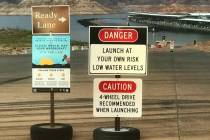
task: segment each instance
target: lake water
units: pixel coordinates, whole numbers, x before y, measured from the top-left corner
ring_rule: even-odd
[[[105,15],[75,15],[71,16],[71,36],[73,40],[87,41],[88,42],[89,37],[88,28],[81,25],[77,22],[80,19],[96,18],[100,18],[100,20],[97,20],[103,25],[118,25],[126,24],[127,14],[109,14]],[[168,40],[175,40],[177,46],[178,45],[182,45],[188,43],[192,43],[194,39],[195,40],[200,41],[205,41],[210,40],[210,36],[207,34],[198,33],[194,32],[188,33],[174,32],[162,31],[158,31],[160,32],[149,33],[149,43],[153,43],[156,40],[161,40],[162,36],[166,36],[167,41]],[[0,28],[9,28],[24,29],[31,30],[31,16],[0,16]]]

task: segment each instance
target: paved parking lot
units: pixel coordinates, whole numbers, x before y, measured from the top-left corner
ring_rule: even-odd
[[[178,48],[173,54],[166,50],[162,51],[153,49],[149,53],[149,71],[148,76],[143,78],[143,117],[134,119],[128,118],[122,118],[122,125],[139,128],[141,131],[141,140],[210,140],[210,72],[210,54],[196,50]],[[1,65],[0,76],[0,139],[5,140],[30,140],[29,130],[32,124],[47,122],[49,121],[49,94],[41,93],[35,94],[31,93],[31,56],[17,57],[0,57],[0,64]],[[76,51],[72,53],[71,92],[70,94],[56,94],[56,122],[72,123],[74,130],[74,140],[92,140],[92,133],[94,128],[105,126],[114,126],[114,118],[93,118],[92,113],[92,84],[93,78],[87,75],[87,51]]]

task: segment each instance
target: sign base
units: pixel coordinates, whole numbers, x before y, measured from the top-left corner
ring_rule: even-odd
[[[71,140],[73,135],[73,129],[71,125],[67,124],[55,123],[53,127],[52,127],[50,123],[44,123],[42,124],[36,124],[31,126],[30,132],[31,136],[31,140]]]
[[[96,128],[93,133],[94,139],[92,140],[140,140],[140,130],[136,128],[128,127],[122,127],[121,126],[120,131],[115,131],[115,128],[111,128],[105,127],[103,128]]]

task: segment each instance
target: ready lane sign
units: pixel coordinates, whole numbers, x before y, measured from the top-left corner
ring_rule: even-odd
[[[90,26],[89,31],[90,40],[89,41],[89,74],[92,75],[102,74],[100,75],[109,74],[113,75],[132,74],[147,75],[147,65],[148,37],[148,27],[126,26],[104,26],[106,27],[98,26]]]
[[[102,78],[98,78],[94,79],[94,86],[93,109],[93,113],[94,117],[141,117],[142,115],[142,80],[140,79],[130,79]]]
[[[50,6],[33,6],[32,9],[32,34],[51,34],[49,33],[56,34],[69,34],[70,32],[70,25],[69,10],[69,6],[67,5],[52,5]]]

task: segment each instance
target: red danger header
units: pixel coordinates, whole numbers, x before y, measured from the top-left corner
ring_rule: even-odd
[[[100,40],[100,41],[105,42],[136,42],[138,39],[138,32],[134,29],[122,29],[108,28],[104,28],[99,31],[98,36]]]
[[[101,81],[99,84],[99,89],[101,92],[108,93],[132,93],[136,91],[136,83],[132,81]]]

